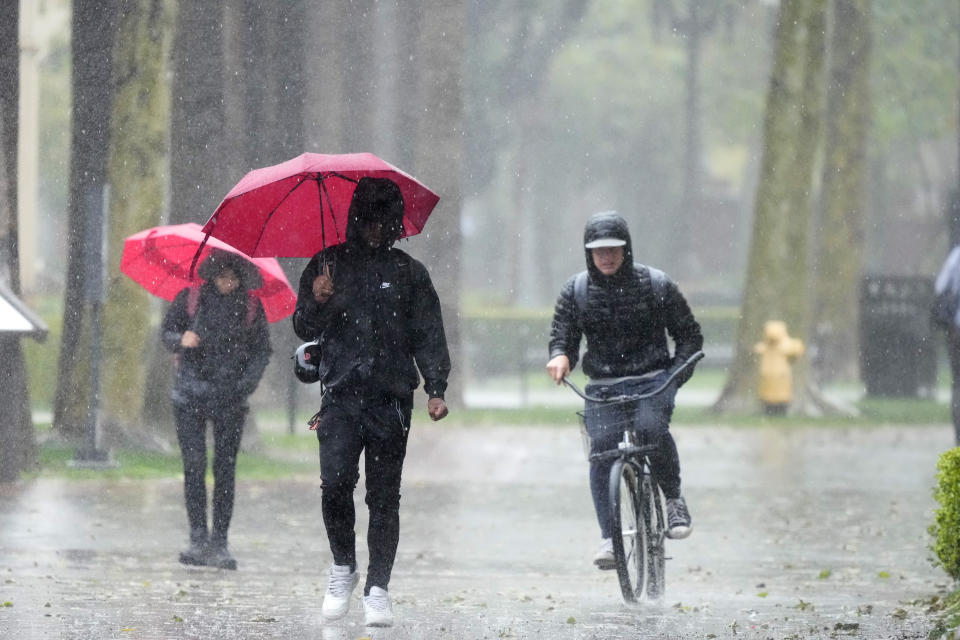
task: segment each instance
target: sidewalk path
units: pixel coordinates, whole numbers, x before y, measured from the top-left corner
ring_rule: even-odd
[[[357,602],[345,621],[325,626],[317,614],[330,558],[320,518],[318,474],[279,481],[249,481],[241,477],[231,544],[240,566],[237,573],[185,567],[175,562],[186,532],[179,480],[110,482],[42,479],[0,489],[0,606],[0,638],[126,639],[203,638],[353,639],[360,638],[577,638],[925,638],[932,624],[927,599],[949,587],[947,576],[930,564],[926,529],[932,517],[934,468],[938,453],[953,444],[948,426],[811,429],[682,427],[675,431],[684,467],[684,488],[695,520],[691,539],[668,543],[667,594],[662,602],[631,607],[621,604],[614,574],[593,570],[589,561],[599,540],[586,486],[586,472],[576,428],[447,428],[442,425],[414,425],[407,461],[402,512],[402,537],[391,589],[399,622],[394,629],[367,631]],[[365,565],[365,508],[358,490],[358,553]]]

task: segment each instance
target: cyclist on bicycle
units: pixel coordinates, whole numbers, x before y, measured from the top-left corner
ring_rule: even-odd
[[[584,237],[587,271],[570,277],[561,290],[552,321],[547,372],[558,385],[576,365],[579,356],[581,336],[587,337],[582,369],[590,379],[587,392],[600,397],[643,393],[654,389],[677,367],[702,348],[703,340],[700,328],[678,286],[659,270],[633,262],[630,233],[625,219],[613,210],[592,215],[585,226]],[[671,388],[635,406],[630,421],[654,437],[659,450],[649,458],[667,502],[668,538],[686,538],[692,530],[691,519],[680,489],[680,466],[675,442],[668,429],[677,389],[693,374],[692,366],[680,372]],[[611,460],[590,463],[590,487],[603,541],[593,561],[599,569],[614,569],[608,494]],[[586,427],[591,439],[591,453],[617,448],[623,431],[601,411],[589,411]],[[672,357],[669,351],[667,333],[676,345]]]

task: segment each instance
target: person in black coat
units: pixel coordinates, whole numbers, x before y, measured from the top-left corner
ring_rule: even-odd
[[[634,262],[628,224],[618,213],[610,211],[592,215],[585,226],[584,242],[587,271],[569,278],[562,290],[555,307],[550,336],[548,374],[559,385],[579,360],[581,337],[587,338],[582,370],[590,379],[586,393],[602,397],[644,393],[659,387],[666,377],[703,347],[701,330],[677,285],[660,271]],[[591,439],[591,453],[615,448],[621,439],[624,420],[644,429],[660,445],[657,453],[649,457],[667,501],[668,536],[682,539],[691,532],[691,519],[680,489],[680,466],[675,442],[668,429],[677,388],[692,376],[692,366],[679,373],[673,386],[660,394],[630,407],[630,414],[624,415],[624,409],[588,403],[585,412],[587,432]],[[590,486],[603,541],[593,561],[600,569],[614,569],[608,495],[611,460],[590,463]],[[668,333],[675,345],[671,356],[667,340]]]
[[[203,284],[185,288],[177,295],[164,317],[160,336],[165,347],[176,354],[177,363],[172,395],[176,418],[177,435],[184,467],[184,491],[190,534],[190,545],[180,556],[180,563],[236,570],[236,562],[227,547],[227,536],[234,505],[235,468],[248,408],[247,399],[257,387],[271,354],[266,318],[261,302],[252,291],[263,283],[254,265],[237,254],[215,249],[197,269]],[[206,426],[208,419],[213,425],[214,447],[213,471],[214,477],[212,530],[208,535],[206,481]]]
[[[955,245],[942,265],[935,281],[935,297],[932,310],[933,325],[945,332],[946,346],[951,372],[951,416],[954,428],[956,446],[960,446],[960,245]]]
[[[387,178],[362,178],[358,183],[349,208],[345,242],[322,251],[313,257],[302,273],[292,326],[301,340],[316,341],[320,352],[319,375],[325,390],[314,424],[319,439],[323,518],[333,558],[321,613],[329,620],[345,616],[353,590],[358,583],[353,492],[358,481],[360,453],[365,452],[366,501],[369,508],[368,546],[370,555],[363,600],[368,626],[390,626],[394,619],[387,591],[399,538],[399,507],[401,475],[413,404],[413,395],[422,374],[430,419],[439,420],[448,415],[444,397],[450,365],[439,300],[425,266],[392,245],[401,236],[404,205],[399,187]]]

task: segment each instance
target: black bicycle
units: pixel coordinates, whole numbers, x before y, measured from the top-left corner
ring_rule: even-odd
[[[589,455],[589,461],[594,462],[613,459],[610,475],[609,497],[612,517],[613,549],[616,569],[624,601],[631,603],[645,596],[649,600],[656,600],[665,593],[665,541],[667,530],[663,495],[647,457],[657,450],[657,445],[646,443],[646,432],[641,426],[629,422],[622,425],[623,437],[617,448]],[[679,373],[704,357],[703,352],[698,351],[672,373],[659,387],[647,393],[606,397],[597,397],[586,394],[567,378],[562,380],[584,400],[611,406],[635,403],[654,397],[668,388]],[[577,412],[584,421],[586,412]]]

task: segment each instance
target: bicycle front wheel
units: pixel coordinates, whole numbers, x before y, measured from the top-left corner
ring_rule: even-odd
[[[648,600],[655,600],[663,596],[665,589],[665,551],[664,544],[666,528],[664,514],[662,495],[650,473],[644,475],[640,483],[640,492],[639,499],[642,523],[642,533],[640,542],[641,552],[644,557],[642,563],[645,569],[645,592]]]
[[[610,500],[612,519],[612,543],[616,569],[624,602],[633,603],[642,592],[645,573],[644,564],[646,557],[641,539],[644,535],[645,527],[643,517],[639,509],[640,504],[638,493],[638,474],[635,466],[622,460],[616,460],[611,468],[610,477]]]

